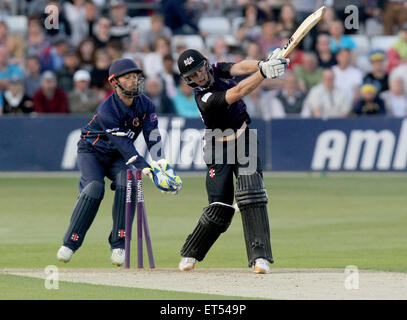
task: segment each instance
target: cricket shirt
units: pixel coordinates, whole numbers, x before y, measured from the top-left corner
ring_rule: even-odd
[[[135,97],[131,106],[127,106],[115,92],[100,104],[91,120],[81,131],[81,140],[78,145],[79,146],[84,143],[91,144],[96,151],[105,154],[117,154],[122,156],[126,162],[132,157],[137,156],[136,162],[131,163],[140,169],[150,166],[145,159],[138,153],[133,143],[142,132],[151,155],[154,160],[161,158],[161,137],[158,128],[158,119],[155,111],[155,107],[149,98],[144,95],[139,95]],[[150,152],[155,145],[154,152]]]
[[[214,81],[210,87],[204,90],[195,89],[195,98],[203,121],[207,129],[220,129],[223,131],[227,129],[232,129],[235,131],[241,127],[245,121],[248,125],[251,121],[246,106],[242,99],[239,100],[229,105],[226,100],[226,91],[231,88],[237,85],[230,73],[233,63],[223,63],[212,64]]]

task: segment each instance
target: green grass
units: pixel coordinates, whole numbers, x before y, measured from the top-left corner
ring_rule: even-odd
[[[354,177],[327,176],[322,178],[300,177],[285,177],[264,178],[269,195],[269,210],[272,245],[276,268],[343,268],[350,264],[362,269],[407,272],[407,215],[406,203],[407,181],[406,177],[382,177],[378,176]],[[60,265],[54,257],[69,222],[71,212],[77,196],[77,178],[0,178],[0,268],[43,268],[48,265]],[[145,199],[157,267],[175,268],[180,260],[179,251],[186,237],[193,229],[207,201],[203,177],[184,177],[184,188],[178,196],[162,194],[147,180],[144,184]],[[82,247],[67,266],[71,268],[110,268],[108,238],[112,224],[111,211],[113,196],[107,185],[104,201]],[[199,267],[225,268],[230,267],[247,267],[247,262],[240,215],[237,214],[227,232],[221,236]],[[17,288],[29,280],[2,275],[0,283],[9,277]],[[166,299],[168,293],[155,292],[157,299]],[[175,299],[182,298],[183,293],[173,293]],[[133,291],[136,298],[140,289],[124,289]],[[9,296],[19,297],[18,290]],[[136,254],[134,249],[132,259],[136,262]],[[29,281],[33,285],[38,280],[33,279]],[[68,284],[74,287],[83,284]],[[116,290],[110,287],[106,291]],[[67,291],[66,298],[71,297]],[[91,291],[97,292],[99,288]]]

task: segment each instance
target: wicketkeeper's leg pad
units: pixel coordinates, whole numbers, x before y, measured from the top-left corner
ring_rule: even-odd
[[[126,195],[127,174],[127,170],[121,170],[117,175],[114,182],[115,188],[115,193],[113,205],[112,212],[113,225],[112,230],[109,236],[109,241],[111,249],[118,248],[124,248],[125,226]],[[136,189],[135,184],[133,178],[131,194],[132,196],[133,214],[134,212],[135,199]]]
[[[267,211],[267,205],[268,199],[266,190],[261,175],[256,172],[254,174],[248,175],[238,175],[235,195],[237,204],[240,210],[241,214],[244,233],[249,266],[252,266],[257,258],[263,258],[273,263],[270,239],[270,234],[269,221]]]
[[[81,246],[86,234],[96,215],[104,195],[104,184],[98,181],[92,181],[83,189],[76,203],[71,217],[70,224],[63,239],[64,246],[70,247],[74,252]]]
[[[214,202],[205,208],[192,234],[188,236],[185,243],[180,252],[182,257],[192,257],[200,261],[202,261],[209,250],[221,234],[227,230],[232,220],[235,210],[233,206],[219,202]]]

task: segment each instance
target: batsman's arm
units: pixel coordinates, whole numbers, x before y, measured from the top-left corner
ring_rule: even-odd
[[[231,77],[232,76],[237,76],[255,73],[258,69],[258,61],[254,60],[243,60],[243,61],[233,64],[230,70]]]
[[[226,101],[229,105],[241,99],[252,92],[261,82],[265,79],[258,68],[256,63],[256,66],[257,72],[256,72],[247,78],[241,81],[234,87],[226,91]]]

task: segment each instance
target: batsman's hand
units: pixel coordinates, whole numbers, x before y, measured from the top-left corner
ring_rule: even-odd
[[[164,192],[173,194],[178,192],[176,188],[172,187],[175,183],[175,181],[166,175],[155,161],[152,161],[152,162],[149,167],[144,168],[142,171],[144,175],[148,177],[153,181],[157,188]]]
[[[290,59],[286,58],[282,58],[281,54],[281,50],[282,49],[278,48],[273,51],[271,55],[269,55],[268,59],[263,61],[259,61],[258,66],[263,77],[270,79],[273,79],[283,75],[290,62]]]

